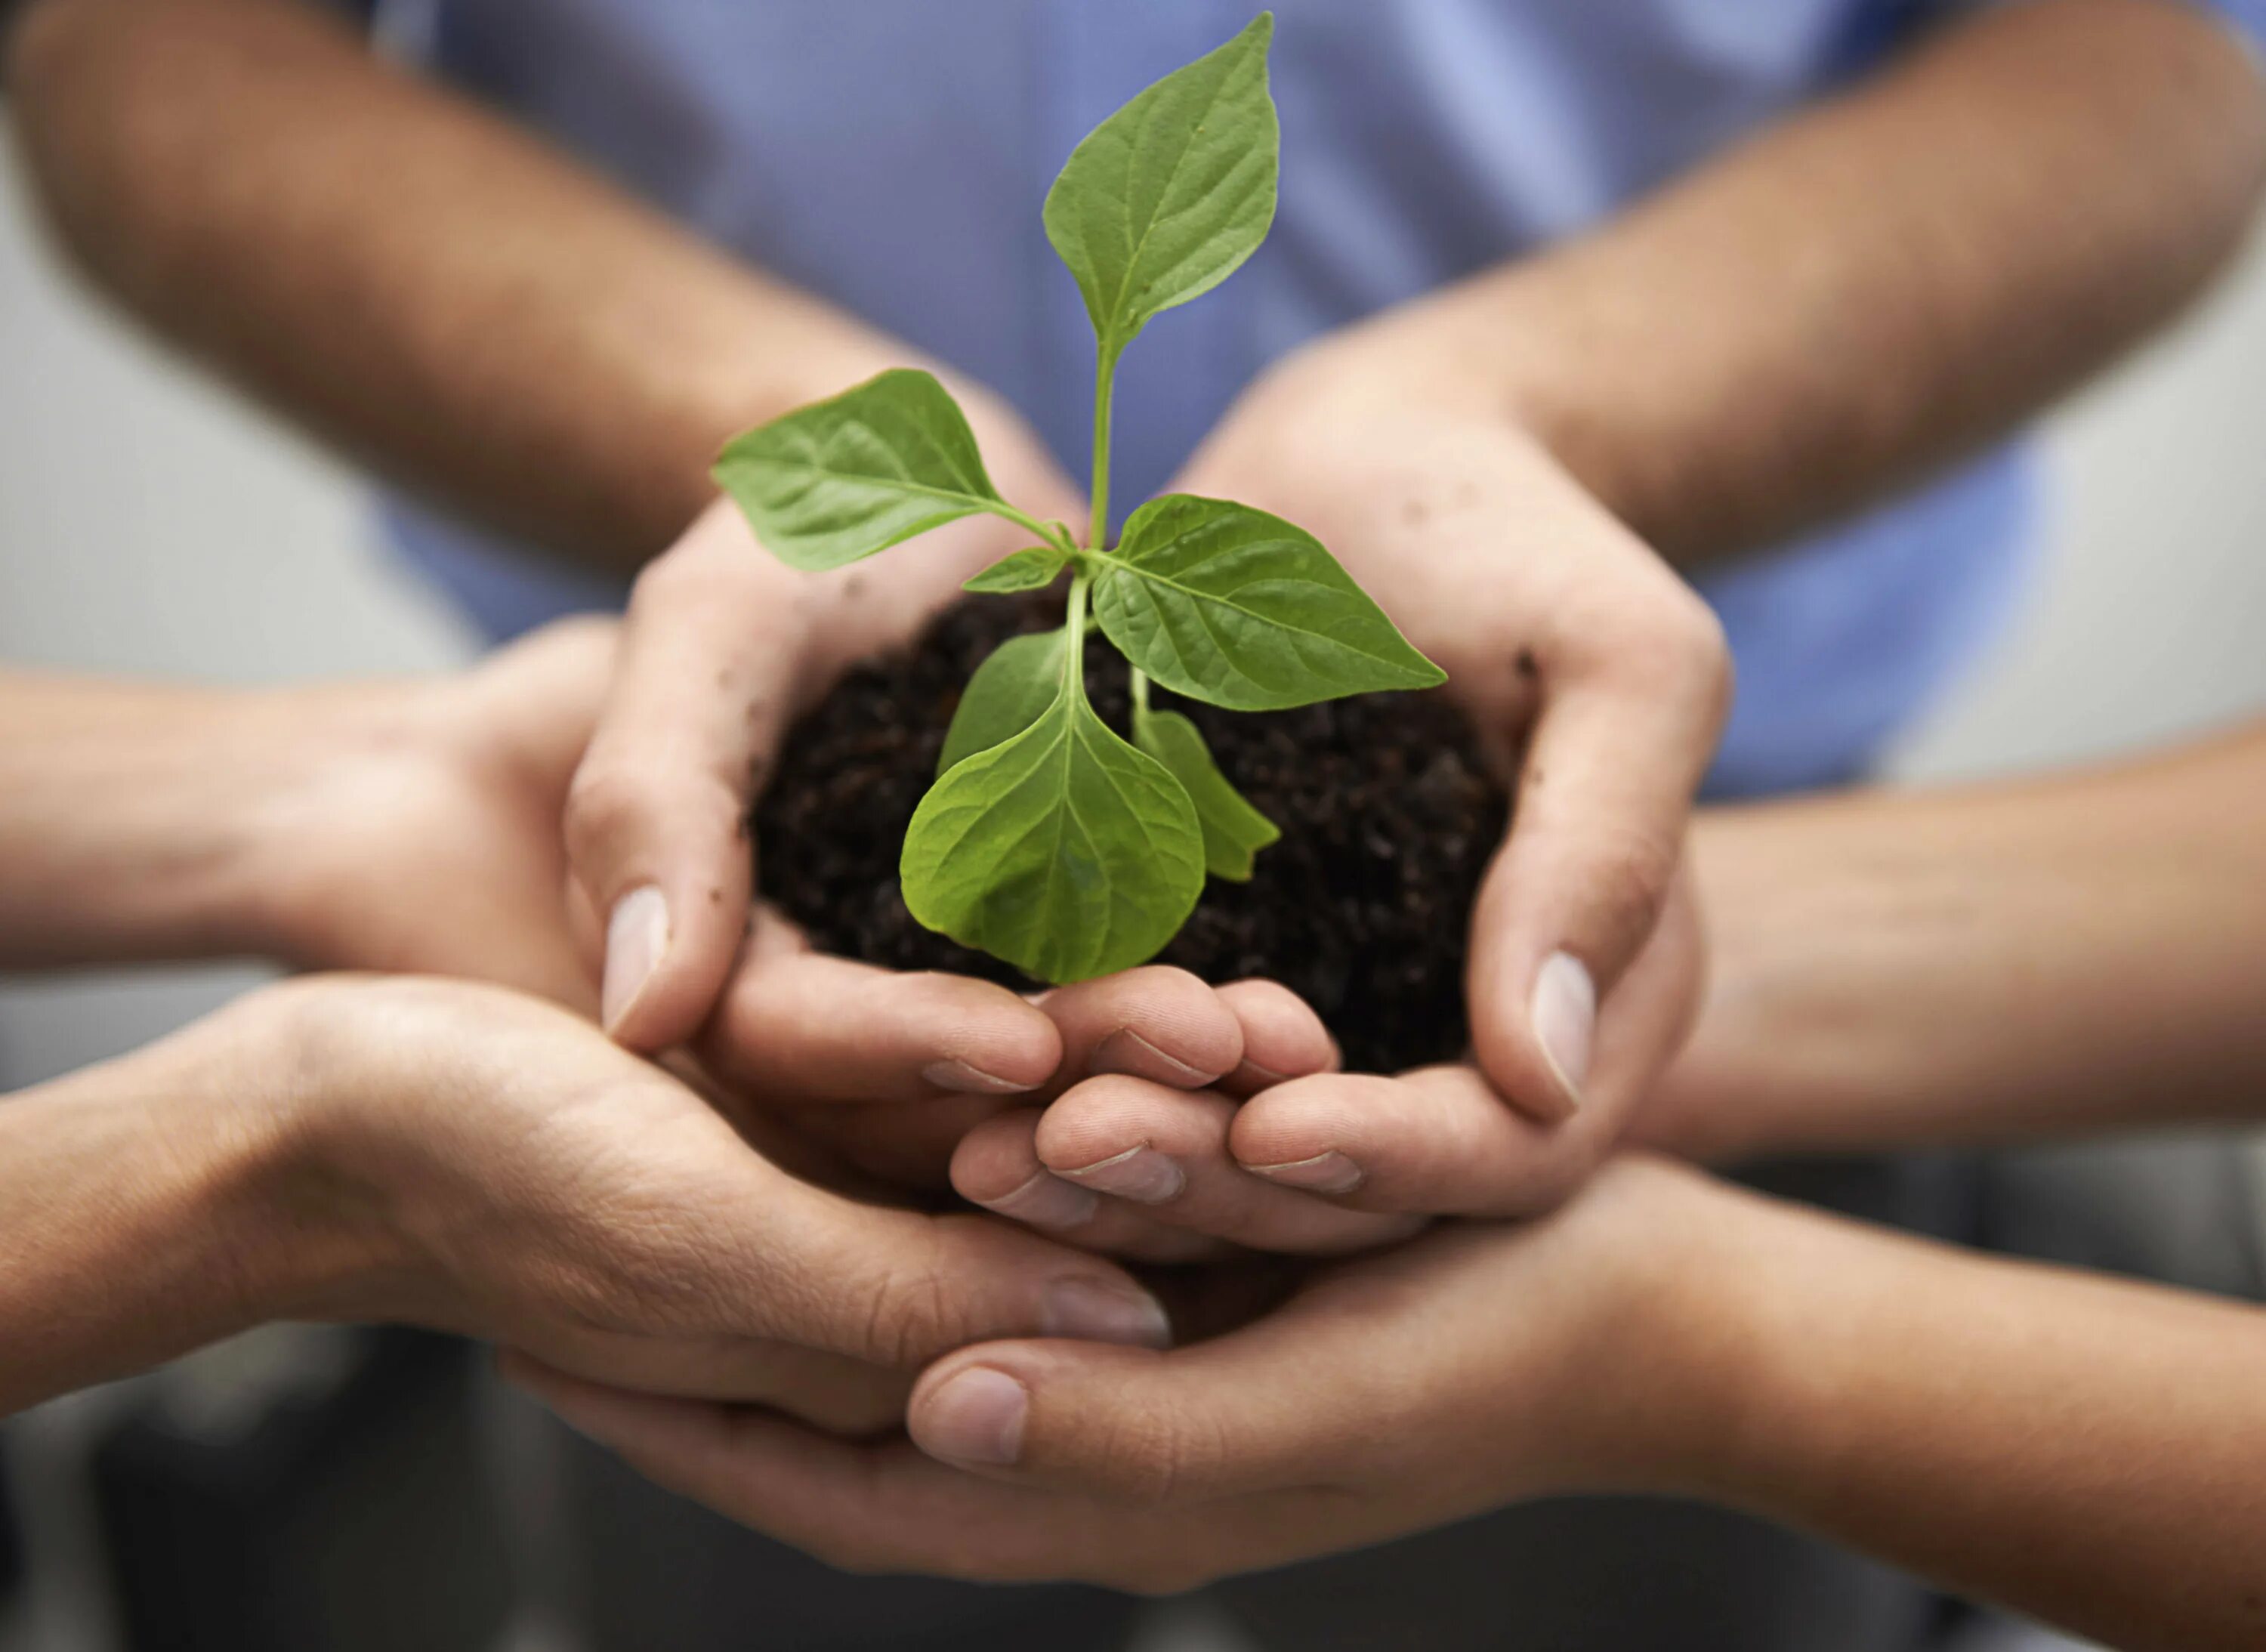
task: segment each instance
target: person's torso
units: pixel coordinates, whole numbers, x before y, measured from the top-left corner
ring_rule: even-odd
[[[1143,86],[1232,35],[1257,7],[1236,0],[384,0],[381,22],[441,74],[735,251],[990,384],[1021,409],[1075,475],[1088,443],[1093,343],[1076,289],[1045,241],[1038,208],[1054,172],[1083,134]],[[1283,192],[1274,234],[1234,281],[1151,324],[1122,369],[1116,413],[1118,495],[1129,506],[1159,487],[1257,370],[1313,335],[1576,232],[1858,72],[1938,8],[1902,0],[1280,0],[1272,78],[1283,120]],[[1726,612],[1744,685],[1719,781],[1743,790],[1838,778],[1860,764],[1962,654],[2010,581],[2023,514],[2020,467],[2002,456],[1847,530],[1705,583]],[[395,508],[409,547],[502,630],[603,594],[544,581],[413,508]]]

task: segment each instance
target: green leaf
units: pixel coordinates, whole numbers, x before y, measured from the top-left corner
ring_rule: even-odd
[[[1200,296],[1230,275],[1263,242],[1276,213],[1280,133],[1266,73],[1273,14],[1263,12],[1229,43],[1150,86],[1101,124],[1075,149],[1047,196],[1043,218],[1050,242],[1078,280],[1105,355],[1122,348],[1153,315]]]
[[[741,506],[761,543],[783,562],[804,570],[827,570],[862,559],[946,523],[1005,505],[988,478],[972,431],[954,398],[931,373],[910,369],[890,369],[840,395],[813,404],[737,436],[726,446],[712,472],[718,485]]]
[[[1204,884],[1204,852],[1201,829],[1188,794],[1162,765],[1119,739],[1092,711],[1083,694],[1066,683],[1048,711],[1014,739],[964,760],[947,772],[925,797],[908,830],[900,866],[904,899],[919,923],[1015,965],[1034,978],[1062,985],[1142,963],[1166,945],[1193,909]]]
[[[963,582],[962,589],[977,594],[1007,594],[1044,588],[1058,575],[1069,559],[1059,548],[1042,545],[1015,552],[998,560]]]
[[[1444,673],[1407,642],[1392,622],[1317,540],[1292,523],[1243,505],[1187,495],[1166,495],[1135,512],[1114,555],[1096,556],[1103,569],[1093,588],[1093,611],[1101,628],[1132,663],[1170,689],[1207,703],[1240,710],[1281,709],[1357,692],[1427,688],[1446,681]]]
[[[1202,829],[1208,872],[1215,876],[1236,882],[1247,881],[1253,874],[1254,854],[1280,839],[1280,830],[1236,790],[1217,767],[1195,725],[1181,713],[1136,711],[1135,744],[1169,770],[1190,795]]]
[[[982,663],[969,682],[947,733],[938,767],[939,777],[967,757],[1005,742],[1036,721],[1049,708],[1061,689],[1064,632],[1059,630],[1013,638],[1000,645]]]

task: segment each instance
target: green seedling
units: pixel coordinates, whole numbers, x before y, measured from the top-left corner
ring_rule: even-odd
[[[966,581],[972,593],[1024,593],[1071,575],[1064,626],[1004,643],[975,672],[949,727],[937,779],[911,819],[900,859],[903,897],[918,922],[1053,983],[1084,980],[1145,961],[1167,945],[1196,905],[1207,874],[1241,881],[1279,831],[1224,778],[1191,720],[1150,705],[1150,684],[1234,711],[1282,709],[1354,693],[1431,687],[1444,680],[1318,541],[1291,523],[1233,501],[1168,494],[1136,509],[1114,547],[1108,544],[1111,389],[1119,356],[1152,316],[1209,292],[1263,242],[1276,211],[1280,134],[1266,71],[1273,16],[1264,13],[1227,44],[1148,88],[1089,135],[1069,158],[1044,201],[1047,236],[1080,286],[1098,342],[1090,527],[1084,543],[998,495],[961,407],[932,374],[898,369],[738,436],[726,447],[714,472],[772,554],[800,570],[834,569],[976,512],[1015,522],[1036,541]],[[1097,626],[1133,668],[1130,742],[1107,726],[1089,704],[1082,666],[1088,625]]]

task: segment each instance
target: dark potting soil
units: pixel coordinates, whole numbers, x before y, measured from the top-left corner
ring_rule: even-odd
[[[1185,712],[1199,727],[1225,776],[1283,832],[1244,886],[1211,879],[1189,922],[1159,958],[1216,983],[1265,976],[1298,992],[1337,1034],[1349,1071],[1388,1071],[1457,1056],[1467,1042],[1462,987],[1468,917],[1485,866],[1506,825],[1509,796],[1485,764],[1468,720],[1437,691],[1360,695],[1279,713],[1229,713],[1153,691],[1154,704]],[[792,730],[756,811],[760,890],[826,951],[899,969],[947,969],[1027,989],[1019,970],[919,926],[901,900],[897,859],[907,824],[928,786],[961,691],[977,665],[1006,637],[1060,624],[1060,596],[968,598],[939,618],[913,650],[856,668]],[[1097,636],[1089,641],[1086,677],[1094,708],[1122,734],[1130,727],[1128,671],[1121,657]]]

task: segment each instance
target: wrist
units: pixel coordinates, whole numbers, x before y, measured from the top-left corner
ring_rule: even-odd
[[[450,760],[435,684],[406,680],[282,690],[261,695],[238,725],[243,742],[259,754],[239,776],[238,857],[229,880],[237,926],[255,953],[298,969],[339,969],[366,961],[339,932],[350,894],[368,874],[357,828],[365,820],[384,818],[405,793],[402,777],[422,765]]]
[[[1610,1225],[1615,1261],[1603,1288],[1587,1291],[1588,1327],[1562,1385],[1568,1414],[1552,1433],[1569,1446],[1569,1458],[1553,1491],[1714,1497],[1747,1458],[1746,1442],[1769,1418],[1759,1376],[1776,1371],[1777,1341],[1757,1334],[1768,1318],[1767,1247],[1757,1235],[1769,1225],[1766,1202],[1716,1180],[1663,1161],[1633,1158],[1615,1160],[1568,1212],[1570,1218]]]
[[[215,1231],[225,1237],[236,1276],[260,1317],[376,1321],[409,1318],[415,1256],[398,1217],[401,1144],[371,1123],[394,1100],[373,1063],[355,1007],[376,977],[309,976],[261,988],[190,1031],[192,1059],[203,1061],[227,1098],[207,1134],[217,1143],[221,1172],[213,1178]]]
[[[57,1393],[130,1373],[266,1321],[317,1313],[365,1263],[363,1247],[308,1186],[291,1051],[274,1036],[262,992],[137,1052],[10,1098],[0,1108],[0,1212],[11,1266],[0,1268],[0,1327],[40,1327],[0,1363],[0,1414]]]

